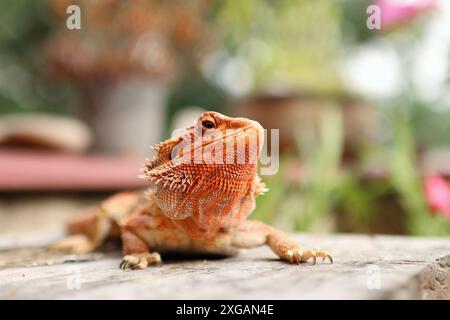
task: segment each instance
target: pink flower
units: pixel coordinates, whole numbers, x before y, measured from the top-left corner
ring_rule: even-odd
[[[426,198],[428,205],[433,212],[441,213],[446,216],[450,219],[450,185],[445,179],[438,175],[431,175],[424,178],[424,186]]]
[[[411,21],[417,16],[423,13],[431,10],[437,8],[440,0],[377,0],[375,4],[380,8],[381,16],[381,23],[383,28],[387,28]]]

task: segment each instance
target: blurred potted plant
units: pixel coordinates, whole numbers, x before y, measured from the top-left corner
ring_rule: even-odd
[[[328,108],[334,108],[343,113],[346,151],[352,149],[361,142],[372,141],[377,133],[377,112],[363,100],[346,92],[338,73],[337,62],[343,53],[342,38],[339,26],[341,18],[340,7],[338,3],[327,1],[303,1],[224,1],[217,11],[217,21],[224,33],[225,49],[220,55],[219,66],[215,73],[218,81],[239,99],[231,106],[234,114],[258,119],[265,128],[280,128],[281,148],[296,149],[296,128],[300,127],[317,132],[321,116]]]
[[[384,130],[376,130],[375,135],[383,137],[383,142],[368,144],[359,150],[357,161],[348,166],[337,161],[345,150],[338,150],[345,144],[335,139],[345,136],[349,123],[345,121],[345,111],[342,118],[333,117],[333,121],[325,124],[323,116],[318,117],[317,136],[308,137],[308,132],[299,132],[297,141],[309,140],[313,143],[299,145],[302,162],[285,158],[281,165],[283,178],[265,179],[272,194],[260,199],[255,213],[260,219],[280,224],[285,228],[310,229],[330,229],[338,231],[426,235],[448,235],[450,231],[448,220],[449,187],[434,175],[425,179],[424,185],[417,155],[416,119],[421,120],[422,140],[425,133],[429,141],[440,135],[440,141],[448,139],[436,120],[428,117],[428,127],[424,126],[424,110],[416,108],[418,102],[411,75],[414,66],[411,57],[417,42],[420,32],[416,24],[412,27],[411,22],[433,11],[437,1],[429,0],[412,1],[408,4],[395,1],[348,0],[339,2],[343,41],[346,45],[342,57],[356,57],[353,51],[378,42],[392,45],[387,57],[394,52],[400,61],[400,74],[402,82],[399,92],[387,98],[379,94],[369,95],[384,111]],[[282,128],[294,128],[299,125],[305,128],[316,126],[312,120],[303,122],[292,114],[283,116],[287,109],[284,104],[293,103],[291,99],[285,99],[282,103],[278,97],[276,105],[282,108],[271,108],[268,102],[263,116],[273,121],[281,120]],[[367,63],[363,65],[360,79],[381,83],[388,83],[388,75],[378,72],[378,78],[371,72],[382,69],[372,51],[371,60],[372,68],[367,68]],[[367,18],[366,9],[371,4],[378,4],[382,11],[382,30],[368,30],[366,22]],[[379,110],[367,108],[369,120]],[[307,108],[308,103],[304,102],[303,113],[311,118]],[[349,66],[354,67],[356,61],[349,59]],[[276,217],[272,214],[274,208],[280,213]],[[344,77],[345,84],[354,80]],[[253,113],[259,103],[253,103]],[[336,130],[327,136],[323,134],[332,130]],[[352,131],[358,135],[365,131]],[[356,115],[350,108],[350,115]],[[366,122],[362,121],[360,126],[365,126]],[[440,214],[430,214],[432,210]],[[387,54],[383,52],[376,57]],[[442,112],[440,118],[445,119]],[[311,101],[311,95],[306,95]],[[328,113],[330,108],[324,108]]]
[[[433,203],[436,199],[434,189],[441,190],[442,184],[436,187],[435,179],[422,181],[424,174],[419,162],[423,151],[428,148],[419,148],[419,143],[426,135],[430,143],[431,132],[439,133],[439,121],[433,120],[433,125],[429,126],[425,135],[416,128],[423,128],[424,123],[430,123],[429,113],[422,108],[425,104],[420,97],[421,87],[414,78],[421,64],[417,54],[425,42],[423,41],[428,30],[423,26],[432,13],[436,13],[439,6],[439,0],[392,1],[388,0],[349,0],[342,2],[344,19],[342,25],[348,50],[347,57],[362,57],[357,52],[361,50],[366,61],[356,73],[361,75],[349,80],[363,93],[371,97],[383,109],[385,121],[384,145],[372,146],[371,151],[372,163],[375,154],[379,175],[365,175],[365,179],[358,184],[362,191],[378,186],[384,186],[376,198],[378,210],[371,215],[370,221],[376,232],[388,233],[393,232],[420,235],[442,235],[450,233],[450,226],[444,218],[430,214],[430,208],[435,210]],[[366,24],[367,15],[363,14],[370,4],[379,7],[381,22],[380,29],[370,30]],[[347,206],[340,214],[347,222],[355,210]],[[387,84],[381,92],[375,82]],[[354,71],[356,62],[350,59],[348,64]],[[372,57],[384,57],[383,61]],[[436,143],[438,134],[433,137]],[[427,147],[433,146],[428,142]],[[370,60],[372,67],[368,65]]]
[[[104,151],[143,155],[149,146],[160,141],[164,126],[165,102],[168,86],[176,77],[182,66],[196,63],[202,56],[210,43],[212,33],[205,16],[209,10],[208,0],[197,0],[192,2],[144,0],[124,1],[115,0],[101,1],[93,1],[48,0],[49,5],[59,25],[58,31],[49,39],[46,48],[49,70],[54,77],[67,78],[77,86],[81,94],[80,114],[93,128],[96,146]],[[68,30],[65,26],[67,17],[66,8],[73,4],[78,4],[81,10],[81,30]]]

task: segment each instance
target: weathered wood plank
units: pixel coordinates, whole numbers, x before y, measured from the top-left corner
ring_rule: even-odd
[[[235,257],[223,259],[212,259],[194,258],[165,260],[163,267],[153,267],[139,271],[123,271],[118,268],[121,256],[119,252],[109,253],[97,253],[80,256],[50,254],[41,249],[17,249],[0,251],[0,299],[90,299],[94,298],[105,299],[254,299],[324,299],[435,298],[450,299],[450,238],[417,238],[385,236],[343,235],[315,236],[297,235],[298,241],[309,247],[319,246],[332,252],[335,259],[335,264],[301,265],[291,265],[277,260],[276,256],[266,247],[246,251]]]

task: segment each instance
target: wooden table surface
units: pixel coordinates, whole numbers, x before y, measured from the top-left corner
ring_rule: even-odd
[[[1,237],[0,262],[0,299],[217,299],[335,299],[426,298],[450,299],[450,238],[420,238],[389,236],[344,235],[295,235],[299,242],[309,247],[317,246],[329,250],[336,261],[332,264],[318,264],[314,266],[308,264],[292,265],[279,261],[269,248],[259,248],[241,252],[238,256],[224,259],[184,258],[166,258],[162,266],[138,271],[123,271],[118,268],[121,257],[120,252],[96,253],[78,256],[49,253],[41,247],[8,248],[8,239]]]

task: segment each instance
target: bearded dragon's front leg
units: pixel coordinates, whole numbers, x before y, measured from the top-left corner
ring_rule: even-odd
[[[329,253],[320,249],[302,250],[299,244],[285,233],[270,226],[257,221],[246,221],[237,227],[232,236],[232,244],[234,247],[245,248],[249,248],[267,244],[281,259],[294,263],[298,263],[305,262],[312,258],[314,265],[316,262],[316,258],[320,257],[324,262],[327,258],[332,264],[333,260]]]
[[[133,269],[145,269],[148,265],[153,263],[157,265],[161,265],[161,259],[160,254],[156,252],[150,253],[148,247],[145,242],[132,232],[128,230],[123,230],[122,233],[123,250],[124,256],[120,265],[121,269],[125,270],[128,268]]]
[[[161,265],[161,259],[160,254],[156,252],[150,253],[148,245],[134,232],[132,228],[129,228],[125,225],[122,230],[121,236],[122,240],[123,252],[124,256],[120,264],[120,268],[124,270],[128,268],[135,270],[136,269],[145,269],[150,264]]]

